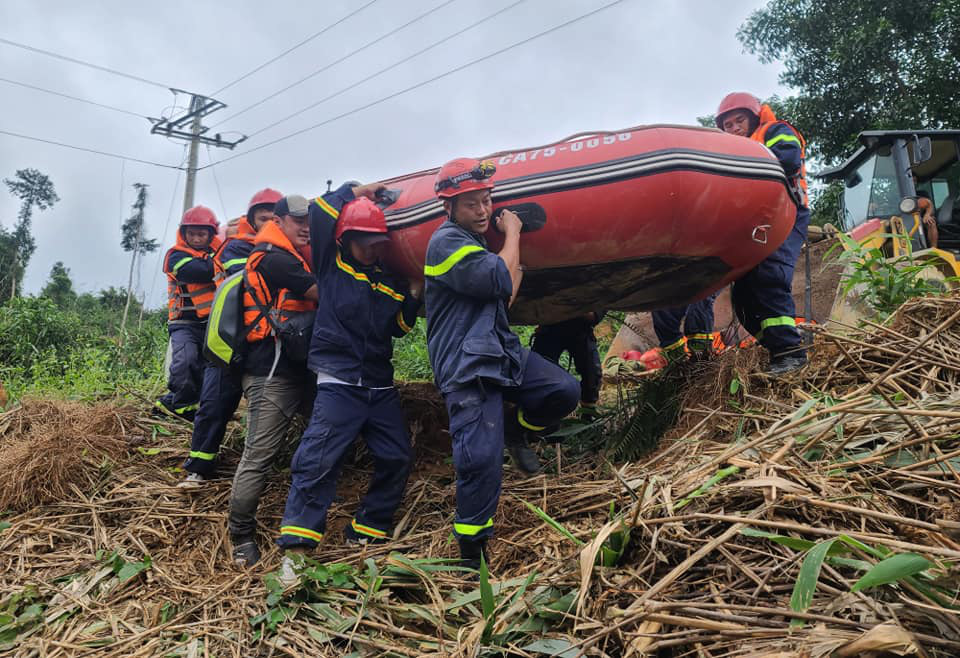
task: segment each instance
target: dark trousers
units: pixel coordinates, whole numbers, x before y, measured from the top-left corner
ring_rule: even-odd
[[[580,393],[576,379],[557,365],[535,353],[528,353],[522,374],[521,384],[517,387],[503,387],[479,382],[475,385],[448,393],[444,397],[450,420],[450,432],[453,443],[453,459],[457,479],[454,533],[460,542],[485,542],[493,533],[493,521],[501,489],[504,439],[504,400],[517,404],[524,420],[529,425],[544,427],[556,423],[576,408]]]
[[[691,304],[656,310],[651,313],[654,330],[657,336],[661,348],[668,348],[680,342],[685,337],[706,339],[707,335],[711,341],[714,328],[714,304],[717,294],[715,293],[707,298]]]
[[[168,386],[169,392],[159,399],[173,413],[190,415],[197,410],[203,377],[203,369],[205,361],[202,356],[202,345],[205,328],[205,323],[186,323],[182,324],[171,324],[168,328],[172,348],[170,368],[168,375]]]
[[[358,435],[362,435],[374,461],[374,469],[369,486],[351,525],[356,533],[377,539],[387,538],[392,527],[394,515],[402,499],[413,457],[413,453],[399,396],[395,388],[377,389],[340,384],[319,384],[310,422],[294,455],[291,466],[292,481],[284,513],[278,545],[283,548],[298,546],[314,547],[326,531],[327,511],[335,496],[338,476],[348,450]]]
[[[538,328],[533,340],[532,351],[558,364],[563,351],[568,352],[577,372],[580,376],[580,401],[589,404],[594,404],[598,401],[602,378],[602,368],[596,340],[592,325],[583,324],[575,328],[571,328],[566,323],[559,325],[543,325]]]
[[[215,469],[215,461],[229,421],[232,417],[238,406],[243,393],[242,384],[242,371],[236,368],[221,368],[207,362],[204,367],[199,406],[195,416],[189,456],[184,465],[185,471],[206,475],[211,474]]]
[[[795,306],[792,294],[792,282],[796,262],[806,238],[810,215],[805,207],[798,211],[794,228],[777,250],[744,276],[734,283],[731,298],[733,306],[741,323],[774,357],[786,352],[802,354],[802,339],[795,325]]]

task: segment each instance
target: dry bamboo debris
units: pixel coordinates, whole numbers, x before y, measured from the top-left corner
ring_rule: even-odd
[[[847,336],[822,331],[804,376],[782,383],[754,374],[759,350],[728,353],[713,366],[713,387],[691,387],[682,424],[647,462],[623,465],[613,474],[601,460],[564,461],[562,476],[519,479],[509,470],[498,518],[498,542],[493,558],[505,602],[493,626],[497,634],[539,619],[546,605],[571,594],[580,605],[553,612],[545,637],[593,655],[755,655],[766,651],[799,656],[854,655],[884,647],[931,656],[960,655],[960,619],[955,611],[960,533],[960,456],[960,325],[944,322],[957,312],[957,299],[925,299],[907,304],[888,328]],[[0,496],[14,512],[0,538],[0,609],[27,590],[44,605],[44,623],[26,629],[15,652],[25,656],[126,655],[381,655],[474,655],[488,644],[476,586],[451,573],[420,571],[405,579],[388,574],[399,563],[382,548],[357,552],[340,544],[337,529],[349,518],[367,475],[361,466],[346,470],[345,500],[332,509],[333,529],[321,551],[324,561],[352,564],[359,574],[354,587],[326,589],[313,614],[278,624],[276,633],[257,638],[249,620],[267,610],[261,573],[237,573],[230,564],[225,518],[229,479],[188,497],[172,487],[177,477],[170,472],[187,437],[175,424],[173,437],[152,436],[152,424],[132,410],[28,400],[21,409],[0,414]],[[854,547],[825,561],[810,606],[801,614],[790,609],[790,598],[805,555],[795,541],[825,541],[844,534],[876,550],[919,553],[934,563],[922,585],[937,584],[941,602],[931,601],[910,582],[851,592],[851,586],[878,557]],[[395,548],[410,558],[454,556],[448,537],[454,491],[449,467],[440,455],[418,467],[409,489]],[[608,519],[610,501],[631,527],[631,546],[619,568],[594,568],[600,536],[617,534],[622,524]],[[413,393],[419,444],[444,445],[436,400],[419,388]],[[272,567],[280,559],[269,543],[283,506],[284,477],[273,480],[262,507],[264,562]],[[21,441],[41,445],[51,476],[38,488],[22,475],[27,454],[10,449]],[[104,556],[116,551],[124,563],[138,564],[148,554],[152,564],[123,582]],[[586,545],[583,549],[532,514],[521,501],[537,504]],[[507,632],[502,642],[518,653],[540,635]],[[366,558],[373,558],[385,580],[376,592],[366,586]],[[538,575],[515,601],[511,600],[534,570]],[[794,545],[776,543],[769,534],[793,538]],[[88,441],[78,451],[67,450],[69,441]],[[728,393],[734,375],[742,385],[737,394]],[[704,486],[722,468],[728,475]],[[911,359],[890,369],[914,349]]]

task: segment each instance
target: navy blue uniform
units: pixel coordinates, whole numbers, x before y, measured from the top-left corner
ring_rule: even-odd
[[[292,480],[277,544],[282,547],[315,546],[326,530],[327,511],[335,495],[336,483],[344,457],[358,434],[362,434],[375,462],[370,485],[346,535],[374,541],[387,539],[403,494],[412,461],[412,449],[400,400],[393,383],[392,339],[407,334],[415,323],[420,302],[409,295],[405,281],[376,265],[367,267],[351,259],[348,249],[341,249],[334,240],[335,224],[342,206],[354,198],[350,186],[345,186],[310,203],[312,266],[317,276],[319,300],[307,366],[318,375],[317,393],[310,421],[291,463]]]
[[[605,311],[593,312],[592,317],[584,316],[549,325],[542,325],[537,328],[533,339],[532,351],[558,364],[563,352],[568,352],[577,372],[580,376],[580,403],[587,408],[595,406],[598,400],[602,381],[602,368],[594,328],[603,318]]]
[[[792,294],[792,282],[796,262],[806,238],[810,217],[809,208],[801,204],[797,210],[794,226],[784,242],[768,257],[733,285],[731,300],[740,322],[774,357],[788,352],[799,356],[803,354],[802,340],[795,323],[796,310]],[[778,122],[766,127],[762,126],[757,131],[763,131],[762,142],[775,154],[788,177],[800,176],[803,163],[802,144],[796,132],[787,124]]]
[[[503,400],[518,404],[518,422],[528,430],[543,430],[575,409],[580,393],[577,380],[557,365],[521,347],[518,337],[509,330],[507,307],[513,291],[511,276],[502,258],[487,250],[485,239],[447,219],[434,233],[428,245],[425,269],[428,350],[437,385],[443,395],[450,418],[454,465],[457,473],[457,508],[453,532],[460,542],[462,555],[473,554],[493,533],[493,520],[501,488],[504,440]]]
[[[651,313],[655,333],[666,358],[671,361],[676,361],[685,356],[684,347],[684,337],[691,352],[707,353],[712,347],[714,323],[714,304],[717,294],[715,293],[708,297],[692,304],[656,310]]]
[[[206,361],[203,371],[203,377],[198,408],[195,416],[189,457],[184,464],[185,471],[206,475],[212,474],[215,469],[215,461],[229,421],[235,412],[243,395],[242,382],[242,366],[220,368]],[[239,238],[231,238],[227,242],[218,256],[227,276],[242,271],[254,246],[252,242]]]

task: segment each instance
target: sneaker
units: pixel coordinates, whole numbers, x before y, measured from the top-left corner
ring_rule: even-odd
[[[534,475],[541,471],[541,466],[537,454],[529,445],[526,438],[521,437],[519,440],[513,441],[507,444],[508,451],[516,467],[528,474]]]
[[[209,481],[209,478],[199,473],[188,472],[184,480],[177,484],[177,488],[186,489],[195,488],[199,488]]]
[[[766,370],[766,373],[775,376],[780,376],[797,370],[803,367],[807,361],[806,356],[801,354],[785,354],[772,357],[769,365]]]
[[[277,577],[280,583],[286,588],[299,584],[300,578],[296,570],[296,565],[292,556],[286,555],[282,559],[279,571]]]
[[[261,554],[255,540],[250,539],[235,542],[232,555],[234,563],[241,568],[248,568],[253,566],[260,560]]]

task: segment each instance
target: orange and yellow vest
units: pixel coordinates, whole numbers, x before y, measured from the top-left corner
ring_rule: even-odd
[[[809,207],[808,185],[806,180],[805,153],[806,142],[802,134],[787,121],[777,119],[775,112],[765,103],[761,108],[759,125],[749,138],[761,143],[770,148],[776,141],[785,136],[778,136],[768,141],[765,136],[769,128],[776,124],[781,124],[790,128],[797,136],[801,152],[801,160],[799,172],[790,177],[791,187],[794,189],[801,206]]]
[[[303,298],[286,289],[280,289],[274,298],[262,275],[256,270],[264,256],[273,249],[281,249],[294,256],[307,272],[313,272],[308,262],[283,233],[276,223],[270,222],[258,232],[254,240],[255,248],[248,258],[244,273],[244,323],[248,342],[257,342],[274,334],[274,325],[280,326],[296,316],[315,312],[317,305],[315,301]]]
[[[209,314],[215,291],[216,285],[213,280],[201,283],[187,283],[178,281],[176,274],[179,268],[194,258],[203,259],[211,258],[212,254],[220,245],[219,239],[215,235],[210,246],[207,250],[195,250],[187,244],[180,231],[178,231],[176,244],[166,254],[164,258],[164,272],[168,279],[168,322],[182,322],[187,321],[183,317],[186,312],[194,312],[199,320],[205,320]],[[183,252],[188,255],[171,266],[170,261],[170,254],[175,251]]]

